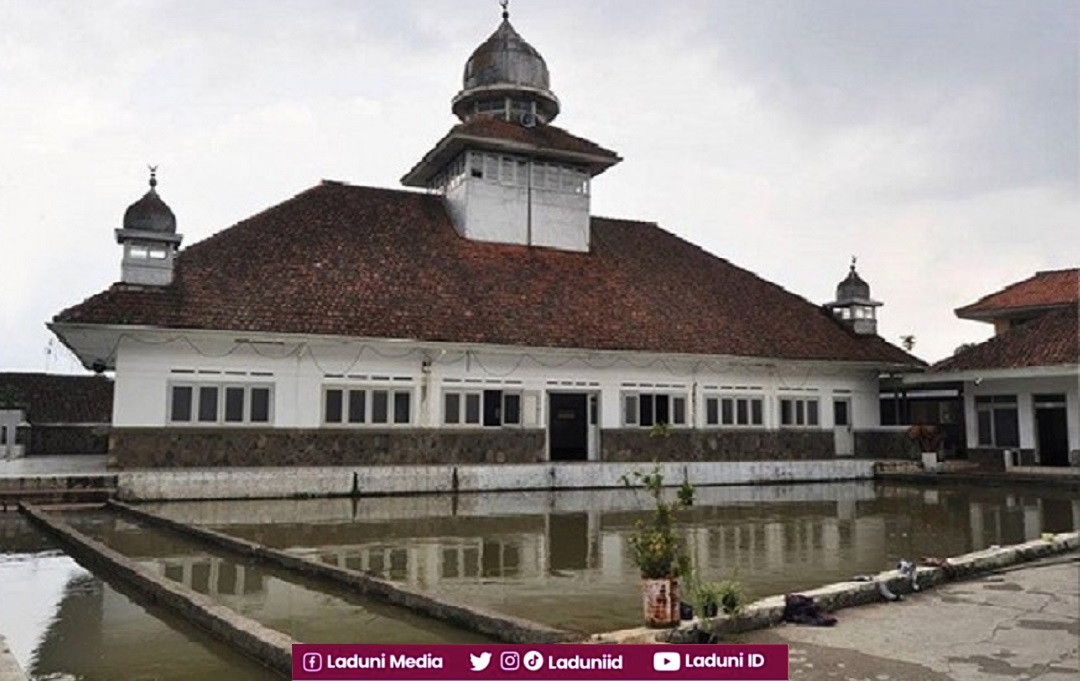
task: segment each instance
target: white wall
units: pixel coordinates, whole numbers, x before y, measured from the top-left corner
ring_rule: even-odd
[[[975,398],[979,396],[1004,395],[1013,395],[1017,397],[1020,443],[1020,449],[1037,449],[1037,436],[1035,431],[1034,394],[1066,394],[1069,450],[1080,449],[1080,386],[1076,376],[1042,377],[999,379],[985,379],[976,384],[973,380],[964,383],[967,441],[970,446],[978,446],[977,416],[975,406]]]
[[[691,424],[704,424],[706,394],[752,394],[764,397],[766,428],[779,427],[777,401],[780,396],[816,397],[820,403],[820,430],[833,428],[832,398],[840,395],[852,400],[852,422],[856,430],[878,426],[878,394],[876,373],[831,365],[762,360],[751,363],[715,359],[695,361],[638,353],[605,353],[545,351],[538,349],[469,352],[450,346],[423,346],[409,342],[365,342],[312,338],[309,343],[293,339],[280,343],[234,342],[239,334],[160,331],[126,335],[118,351],[113,423],[118,427],[165,426],[169,382],[273,385],[273,426],[317,428],[322,423],[322,390],[331,383],[404,386],[413,389],[413,425],[437,427],[442,423],[442,391],[447,388],[470,389],[497,388],[520,390],[527,396],[524,407],[537,425],[546,424],[546,392],[558,391],[599,393],[601,428],[622,427],[621,395],[624,391],[657,392],[686,395]],[[406,380],[386,384],[392,378]]]

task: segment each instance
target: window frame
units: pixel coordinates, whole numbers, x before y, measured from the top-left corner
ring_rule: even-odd
[[[263,382],[212,381],[168,381],[166,390],[167,394],[165,416],[165,424],[170,427],[260,427],[273,426],[275,419],[275,409],[274,400],[275,384]],[[232,390],[234,395],[236,390],[241,390],[240,420],[228,419],[228,396]],[[254,419],[255,407],[253,397],[255,391],[266,391],[266,420]],[[176,419],[177,390],[188,390],[187,419]],[[204,419],[202,410],[204,394],[209,394],[213,391],[215,398],[214,417]]]
[[[974,399],[976,434],[977,446],[995,449],[1018,449],[1020,446],[1019,395],[1012,395],[996,394],[992,395],[977,395]],[[998,432],[1002,425],[998,418],[1011,417],[1011,434],[1015,436],[1015,440],[1010,439],[1007,443],[1002,441],[1003,434]],[[989,438],[984,441],[984,416],[986,420],[985,424],[989,433]]]
[[[622,427],[629,428],[651,429],[660,426],[675,428],[686,428],[691,426],[689,394],[685,392],[669,390],[645,390],[623,390],[620,396],[620,408]],[[669,420],[663,422],[658,418],[665,409]],[[675,417],[681,413],[682,417],[681,422],[676,422]]]
[[[767,420],[765,403],[766,399],[764,395],[758,394],[734,393],[706,393],[703,397],[704,408],[703,419],[703,425],[708,428],[739,429],[753,429],[757,430],[767,428]],[[745,422],[740,423],[740,404],[745,408]],[[758,405],[758,422],[754,418],[754,404]],[[716,420],[710,419],[710,412],[715,409]],[[725,408],[729,409],[728,413],[729,419],[725,419]]]
[[[818,429],[822,427],[821,418],[821,400],[819,396],[796,396],[786,395],[777,397],[778,416],[777,420],[780,428],[785,429]],[[785,403],[789,403],[791,408],[785,407]]]
[[[400,385],[386,384],[367,384],[329,383],[322,386],[321,394],[320,421],[322,427],[335,428],[405,428],[413,426],[416,412],[414,401],[415,388]],[[328,401],[330,393],[338,393],[340,401],[340,420],[333,421],[328,419]],[[363,413],[360,420],[354,419],[355,411],[354,395],[363,397],[356,401],[362,405]],[[377,410],[385,411],[385,421],[376,421]],[[405,420],[400,420],[398,412],[401,405],[405,405]],[[386,394],[381,399],[378,394]]]
[[[440,407],[441,411],[441,426],[451,428],[522,428],[524,420],[524,391],[516,388],[484,387],[463,387],[454,386],[444,388],[441,393]],[[508,401],[517,400],[517,422],[507,422],[506,418]],[[497,419],[499,423],[494,423],[488,418],[490,411],[490,400],[498,399]],[[450,420],[450,406],[448,402],[451,398],[455,399],[457,410],[453,421]],[[470,412],[475,408],[475,418],[470,419]]]

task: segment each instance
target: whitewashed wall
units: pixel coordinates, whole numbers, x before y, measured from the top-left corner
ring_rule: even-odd
[[[1015,395],[1017,399],[1020,443],[1020,449],[1037,449],[1037,438],[1035,430],[1034,394],[1066,394],[1069,450],[1080,449],[1080,384],[1076,376],[1040,377],[981,380],[977,385],[974,381],[967,381],[964,388],[966,429],[968,446],[978,446],[978,425],[975,404],[975,397],[998,395]]]
[[[600,395],[601,428],[622,427],[621,392],[631,390],[687,394],[691,425],[704,423],[704,396],[707,392],[749,394],[746,390],[721,389],[725,386],[759,387],[765,406],[765,427],[779,427],[777,400],[780,396],[813,397],[820,399],[820,429],[832,429],[832,398],[851,397],[853,425],[856,430],[879,426],[877,373],[871,370],[846,368],[836,364],[762,360],[747,361],[715,359],[700,361],[637,353],[495,349],[472,353],[450,346],[422,346],[409,342],[383,342],[335,341],[319,338],[272,343],[235,342],[239,334],[223,334],[161,331],[126,335],[117,351],[114,423],[117,427],[161,426],[166,424],[167,395],[171,381],[242,384],[273,384],[273,426],[317,428],[322,420],[322,387],[333,381],[375,385],[364,378],[328,379],[327,375],[406,378],[413,391],[413,425],[434,427],[442,423],[442,392],[444,388],[511,388],[537,397],[523,402],[526,423],[546,424],[545,393],[553,391],[588,392]]]

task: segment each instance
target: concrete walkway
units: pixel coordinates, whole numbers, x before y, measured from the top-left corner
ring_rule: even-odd
[[[804,627],[790,624],[738,636],[740,643],[777,643],[790,645],[790,679],[795,680],[893,681],[904,680],[999,681],[1003,679],[1037,679],[1041,681],[1074,681],[1080,677],[1080,555],[1069,553],[967,581],[948,584],[892,604],[883,603],[838,612],[839,623],[833,628]]]
[[[15,459],[0,459],[0,477],[23,477],[89,474],[106,474],[106,456],[102,455],[69,455],[65,456],[32,456]]]
[[[19,666],[13,655],[7,645],[6,641],[2,635],[0,635],[0,681],[27,681],[27,677]]]

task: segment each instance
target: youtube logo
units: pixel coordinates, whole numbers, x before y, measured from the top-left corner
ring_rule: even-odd
[[[653,660],[653,667],[655,671],[662,672],[676,672],[680,670],[681,666],[680,654],[676,652],[663,651],[654,653]]]

